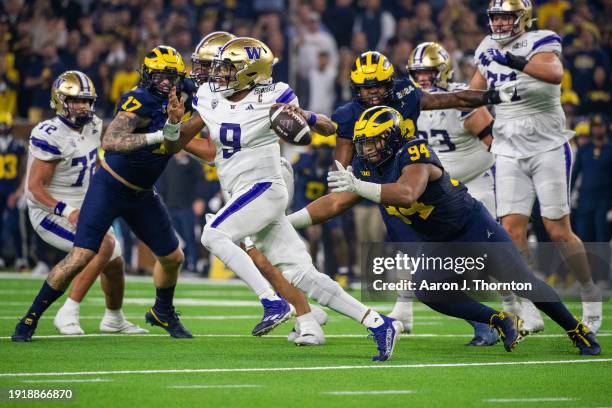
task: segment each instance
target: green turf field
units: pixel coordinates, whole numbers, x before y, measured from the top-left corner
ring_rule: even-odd
[[[258,322],[261,308],[245,286],[185,282],[177,288],[176,304],[185,324],[197,337],[191,340],[174,340],[157,328],[151,328],[151,334],[139,336],[98,335],[98,325],[104,309],[103,295],[98,286],[93,288],[81,309],[81,324],[88,335],[79,337],[59,336],[51,322],[59,305],[54,305],[43,318],[32,343],[12,343],[10,339],[18,315],[24,313],[41,284],[41,279],[15,279],[0,275],[0,406],[39,406],[46,404],[86,407],[261,406],[311,407],[320,406],[544,406],[593,407],[612,406],[612,322],[612,302],[604,305],[605,322],[599,337],[603,352],[599,357],[581,357],[559,328],[548,319],[545,333],[526,338],[513,353],[506,353],[501,344],[485,348],[467,348],[462,345],[470,339],[470,327],[462,321],[444,317],[419,304],[415,304],[415,334],[405,336],[398,342],[392,361],[376,365],[369,360],[375,354],[375,345],[361,326],[328,310],[330,320],[325,328],[328,343],[322,347],[296,347],[285,340],[292,323],[286,323],[264,338],[250,337],[250,330]],[[143,325],[143,316],[154,295],[153,285],[147,278],[127,281],[124,310],[131,321]],[[74,395],[70,402],[9,401],[8,389],[71,389]],[[573,312],[579,314],[580,304],[569,304]],[[391,304],[372,305],[388,312]]]

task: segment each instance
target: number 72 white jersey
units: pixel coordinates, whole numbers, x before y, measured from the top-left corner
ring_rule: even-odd
[[[27,168],[27,175],[29,179],[30,169],[35,158],[44,161],[59,161],[49,185],[45,187],[52,197],[59,201],[63,201],[73,207],[80,208],[89,185],[89,180],[95,169],[98,149],[101,143],[102,121],[95,116],[93,121],[86,125],[80,133],[65,124],[59,117],[38,123],[31,132],[29,143],[29,149]],[[34,201],[27,188],[28,183],[26,183],[26,190],[29,208],[45,208]]]
[[[267,181],[276,182],[284,185],[280,165],[280,148],[277,135],[270,127],[269,111],[274,103],[285,103],[298,104],[298,99],[289,85],[279,82],[255,87],[248,95],[238,102],[232,102],[219,94],[212,92],[207,84],[200,86],[193,101],[193,107],[199,114],[208,128],[210,136],[216,147],[215,163],[222,189],[231,195],[258,182]]]

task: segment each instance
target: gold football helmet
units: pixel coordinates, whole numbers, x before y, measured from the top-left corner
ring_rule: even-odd
[[[146,55],[143,62],[141,76],[141,85],[147,88],[152,93],[163,98],[167,97],[172,86],[177,87],[177,94],[179,94],[182,88],[182,81],[186,73],[186,68],[181,55],[172,47],[164,45],[160,45],[155,48]]]
[[[278,60],[274,56],[272,52],[267,45],[257,39],[246,37],[239,37],[230,41],[223,46],[213,64],[212,77],[209,84],[213,92],[221,92],[224,97],[232,96],[235,92],[252,88],[260,84],[268,82],[272,76],[272,67]]]
[[[50,106],[59,117],[62,118],[74,127],[80,128],[90,122],[94,116],[94,104],[97,97],[96,91],[92,80],[85,74],[79,71],[74,70],[67,71],[59,75],[52,85]],[[89,102],[89,109],[72,109],[69,105],[70,100],[84,100]]]
[[[355,123],[353,141],[356,148],[357,157],[367,163],[378,167],[385,163],[394,156],[403,143],[407,138],[408,131],[401,115],[397,110],[386,106],[375,106],[364,111]]]
[[[222,47],[231,40],[236,38],[233,34],[223,31],[217,31],[207,35],[200,41],[191,57],[192,65],[192,70],[190,75],[198,87],[209,81],[208,80],[211,72],[213,60]]]
[[[533,8],[530,0],[492,0],[487,11],[489,18],[489,25],[491,32],[491,38],[497,41],[504,42],[508,42],[524,32],[533,25]],[[512,25],[503,26],[496,29],[493,23],[493,17],[496,15],[511,15],[515,17],[514,21]]]
[[[365,105],[370,106],[382,104],[390,97],[393,86],[393,81],[394,67],[384,55],[375,51],[368,51],[358,56],[351,70],[351,86],[355,94],[355,98]],[[373,88],[376,87],[384,87],[384,91],[382,94],[370,95],[363,95],[362,91],[366,88]]]
[[[419,82],[416,77],[417,71],[432,71],[434,74],[430,80],[432,86],[436,86],[442,88],[446,88],[448,83],[452,77],[453,73],[451,59],[448,53],[440,44],[433,42],[426,42],[418,45],[412,52],[409,58],[406,68],[410,74],[414,82]]]

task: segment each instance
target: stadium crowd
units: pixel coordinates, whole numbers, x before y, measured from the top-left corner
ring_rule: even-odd
[[[487,0],[314,0],[308,1],[284,0],[113,0],[105,1],[75,0],[5,0],[0,8],[0,121],[3,130],[34,123],[52,115],[49,105],[51,83],[60,73],[69,69],[78,69],[92,78],[97,90],[96,112],[101,118],[111,119],[121,94],[132,88],[139,80],[138,68],[144,54],[159,44],[169,44],[179,51],[188,65],[195,46],[206,34],[216,30],[227,30],[238,36],[251,36],[263,40],[280,60],[274,67],[274,80],[291,83],[304,108],[328,115],[352,98],[349,73],[357,55],[367,50],[379,50],[389,57],[399,75],[407,75],[405,67],[412,49],[422,41],[438,41],[452,55],[456,82],[469,82],[474,72],[473,52],[488,31]],[[560,0],[536,1],[534,5],[537,27],[553,30],[562,36],[565,73],[561,99],[569,128],[576,131],[573,148],[576,159],[572,177],[573,205],[572,221],[579,236],[586,242],[609,242],[612,237],[612,161],[598,158],[610,156],[610,114],[612,92],[609,75],[612,40],[612,1]],[[222,204],[214,167],[200,164],[183,153],[173,158],[159,186],[185,246],[187,270],[206,275],[209,271],[208,258],[197,240],[205,212],[215,212]],[[354,242],[380,241],[385,235],[377,206],[363,204],[330,228],[306,233],[313,246],[322,239],[328,252],[320,258],[328,274],[346,273],[357,257]],[[50,249],[28,232],[27,217],[17,207],[23,165],[14,175],[5,167],[0,185],[4,259],[17,268],[55,263]],[[320,140],[312,149],[321,152],[322,159],[308,163],[307,173],[324,173],[331,164],[330,140]],[[128,228],[119,221],[126,261],[136,268],[137,262],[131,259],[133,244]],[[305,201],[325,192],[296,192],[296,209],[301,208]],[[304,161],[296,162],[297,187],[304,172]],[[286,147],[286,156],[302,153],[292,147]],[[605,281],[609,278],[604,274],[598,278]]]

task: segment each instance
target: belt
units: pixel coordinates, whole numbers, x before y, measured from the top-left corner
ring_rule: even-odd
[[[108,164],[105,160],[101,160],[100,163],[103,168],[114,178],[121,183],[127,187],[133,190],[141,192],[144,191],[151,191],[151,189],[146,189],[138,186],[132,183],[131,183],[114,171]]]

